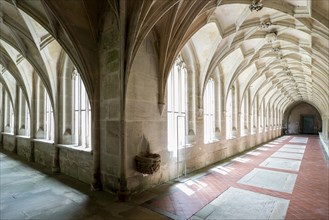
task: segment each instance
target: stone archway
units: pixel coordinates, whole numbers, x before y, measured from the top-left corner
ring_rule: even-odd
[[[322,129],[322,121],[321,116],[317,109],[308,103],[302,102],[293,107],[287,111],[285,115],[286,115],[285,124],[287,128],[287,133],[290,134],[318,134]]]

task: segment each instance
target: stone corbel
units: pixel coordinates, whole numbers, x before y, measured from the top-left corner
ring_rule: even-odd
[[[163,113],[165,107],[165,103],[158,103],[159,112],[162,117]]]

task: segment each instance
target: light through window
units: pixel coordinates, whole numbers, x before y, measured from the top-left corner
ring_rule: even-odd
[[[91,109],[89,100],[86,91],[85,87],[77,71],[75,69],[73,76],[73,82],[74,104],[74,131],[75,143],[79,145],[80,146],[86,147],[90,147],[91,145],[91,137],[90,139],[91,133],[90,127],[91,123]]]
[[[177,155],[177,150],[181,147],[186,146],[186,101],[187,103],[186,94],[186,77],[187,77],[185,65],[182,59],[179,57],[176,61],[169,75],[167,85],[167,100],[168,106],[167,110],[168,130],[168,150],[173,152],[175,157]]]
[[[204,143],[208,143],[214,140],[215,134],[215,114],[214,116],[215,110],[215,106],[214,101],[215,103],[214,92],[214,80],[210,79],[207,84],[206,89],[204,95]]]

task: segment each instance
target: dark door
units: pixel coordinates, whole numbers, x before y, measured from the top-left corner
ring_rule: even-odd
[[[302,133],[307,134],[313,134],[314,132],[314,116],[303,116],[302,119]]]

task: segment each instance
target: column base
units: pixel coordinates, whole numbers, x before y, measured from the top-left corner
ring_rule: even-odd
[[[93,178],[93,182],[91,184],[91,190],[94,191],[101,191],[102,189],[102,184],[100,179],[99,174],[94,174]]]

